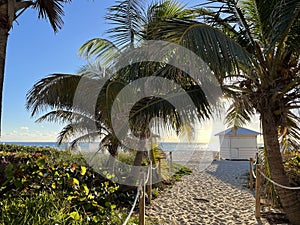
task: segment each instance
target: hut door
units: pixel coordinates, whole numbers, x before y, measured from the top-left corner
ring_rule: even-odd
[[[231,148],[231,159],[238,159],[238,148]]]

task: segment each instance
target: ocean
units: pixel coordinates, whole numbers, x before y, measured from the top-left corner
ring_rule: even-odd
[[[57,142],[2,142],[2,144],[11,144],[25,146],[43,147],[47,147],[61,149],[63,150],[66,149],[66,144],[64,144],[61,146],[58,145]]]
[[[166,154],[168,158],[171,151],[172,153],[172,157],[173,161],[185,164],[185,162],[192,161],[196,161],[203,160],[205,157],[209,162],[215,157],[216,152],[209,149],[207,144],[203,143],[198,143],[176,142],[161,142],[157,144]],[[12,144],[25,146],[46,147],[56,148],[62,150],[66,150],[68,145],[64,144],[60,146],[55,142],[6,142],[2,144]],[[90,150],[95,151],[98,147],[98,143],[79,143],[80,150],[84,151],[88,151]]]
[[[203,143],[197,143],[177,142],[160,142],[159,145],[160,148],[166,151],[176,151],[180,150],[180,151],[184,150],[188,151],[201,150],[206,150],[207,148],[207,144]],[[57,148],[60,149],[64,150],[66,149],[68,144],[62,144],[60,147],[57,142],[3,142],[3,144],[12,144],[26,146],[45,147]],[[88,149],[89,145],[88,143],[80,143],[79,145],[81,149]],[[96,145],[94,144],[90,144],[94,146]]]

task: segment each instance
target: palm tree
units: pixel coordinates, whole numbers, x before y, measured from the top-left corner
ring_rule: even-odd
[[[44,19],[48,19],[54,31],[57,32],[61,28],[63,24],[62,17],[64,15],[63,10],[63,3],[71,2],[71,0],[34,0],[30,1],[16,0],[2,0],[0,3],[0,135],[1,133],[1,129],[2,107],[2,99],[4,79],[5,65],[6,54],[7,44],[9,32],[13,25],[13,22],[25,11],[29,8],[38,9],[38,17]]]
[[[124,0],[109,8],[106,19],[116,26],[106,31],[109,35],[109,39],[99,38],[95,38],[88,41],[81,47],[79,51],[81,55],[88,58],[94,56],[103,63],[104,66],[111,66],[119,55],[140,48],[145,40],[150,40],[151,38],[148,33],[155,25],[155,21],[164,20],[168,18],[181,18],[190,19],[195,17],[197,10],[189,10],[175,1],[162,1],[148,6],[145,12],[143,1],[131,0]],[[199,86],[195,85],[195,81],[189,80],[188,76],[181,71],[166,64],[141,62],[122,69],[116,76],[120,78],[129,84],[142,76],[148,76],[154,74],[158,76],[173,80],[180,84],[190,96],[199,110],[194,115],[191,111],[188,117],[191,124],[196,117],[203,119],[210,114],[208,103],[203,94],[203,92]],[[148,124],[155,117],[164,117],[166,122],[172,127],[177,130],[183,125],[182,121],[178,120],[178,114],[172,105],[161,99],[153,98],[146,98],[137,103],[133,109],[137,114],[133,114],[131,124],[136,125],[131,127],[135,135],[139,135],[142,140],[150,136]],[[134,165],[140,165],[143,157],[143,151],[137,151]],[[142,92],[146,89],[142,87]]]
[[[257,112],[260,116],[265,148],[267,155],[272,179],[283,185],[290,186],[289,180],[285,172],[281,155],[279,137],[290,142],[294,147],[299,147],[299,118],[298,111],[299,107],[300,57],[300,4],[299,0],[282,1],[248,0],[239,1],[233,0],[211,0],[205,4],[198,6],[199,15],[196,20],[171,19],[154,24],[160,28],[159,32],[155,29],[151,32],[152,38],[172,41],[193,51],[198,55],[211,67],[222,86],[225,94],[232,102],[226,119],[227,123],[238,126],[250,121],[252,116]],[[299,191],[292,191],[280,188],[276,186],[276,190],[280,198],[283,208],[292,224],[300,224],[300,196]]]

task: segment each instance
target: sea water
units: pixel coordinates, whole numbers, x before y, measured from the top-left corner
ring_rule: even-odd
[[[158,144],[159,148],[163,150],[168,158],[169,158],[172,153],[172,160],[176,162],[180,162],[195,161],[199,160],[200,158],[215,157],[216,151],[208,149],[208,145],[205,143],[199,143],[177,142],[160,142]],[[70,145],[66,143],[60,145],[56,142],[6,142],[2,144],[12,144],[24,146],[44,147],[48,147],[63,150],[67,150]],[[90,151],[88,150],[96,151],[99,147],[99,143],[80,143],[78,146],[79,149],[83,151]]]

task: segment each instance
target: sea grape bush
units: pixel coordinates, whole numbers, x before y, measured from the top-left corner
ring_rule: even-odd
[[[117,219],[122,220],[123,216],[116,210],[115,197],[114,193],[118,190],[118,186],[94,172],[92,168],[88,167],[84,159],[79,156],[75,156],[68,152],[47,148],[24,147],[13,145],[0,145],[0,202],[6,199],[29,198],[35,197],[40,193],[59,193],[74,210],[65,216],[70,220],[81,222],[86,221],[90,224],[117,224],[111,222]]]

